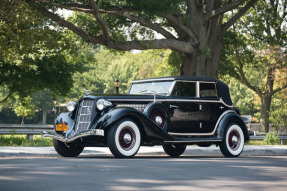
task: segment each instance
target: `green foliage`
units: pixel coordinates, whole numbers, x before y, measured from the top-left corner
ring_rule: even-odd
[[[48,139],[42,138],[39,136],[35,136],[34,134],[33,141],[29,140],[27,137],[27,136],[16,135],[12,134],[13,135],[0,135],[0,145],[3,146],[14,146],[12,147],[19,146],[31,147],[40,146],[49,146],[49,147],[53,146],[52,141],[52,139]]]
[[[270,120],[276,130],[285,130],[286,132],[287,124],[287,91],[285,88],[285,90],[277,94],[275,94],[273,99],[270,113]],[[284,127],[285,127],[285,129],[281,129]]]
[[[267,144],[270,145],[268,144],[274,145],[279,144],[279,141],[278,136],[280,135],[273,133],[267,133],[266,136],[263,141],[265,143],[263,144]]]
[[[182,0],[156,0],[158,1],[152,0],[144,0],[146,1],[138,0],[127,0],[127,5],[129,5],[133,7],[136,11],[140,11],[140,12],[144,11],[147,14],[158,14],[170,12],[172,10],[174,11],[179,9],[179,5],[184,1]]]
[[[16,1],[4,0],[3,6],[0,7],[0,94],[0,102],[5,101],[10,97],[16,96],[25,97],[34,92],[47,88],[51,90],[58,95],[64,95],[68,92],[72,85],[72,73],[80,69],[81,64],[77,63],[68,63],[64,55],[67,54],[72,54],[74,49],[70,46],[72,43],[68,37],[67,33],[51,23],[39,13],[31,9],[27,4],[22,1]]]
[[[231,98],[234,106],[238,108],[240,111],[242,115],[246,115],[253,114],[256,112],[258,112],[254,106],[254,99],[255,93],[239,81],[234,78],[233,78],[228,75],[226,75],[222,77],[222,80],[228,84],[229,86]]]
[[[76,101],[79,97],[83,95],[85,89],[95,93],[115,93],[115,88],[113,83],[115,79],[120,79],[120,93],[127,93],[129,89],[131,82],[136,79],[141,79],[157,77],[166,76],[176,75],[178,69],[168,64],[168,57],[171,52],[172,51],[153,50],[134,53],[130,52],[117,52],[111,51],[104,49],[93,49],[85,48],[81,50],[84,52],[93,52],[95,58],[97,62],[93,61],[88,64],[89,69],[85,72],[79,73],[75,73],[73,77],[74,82],[74,86],[72,90],[69,95],[69,99],[72,99]]]
[[[20,104],[14,109],[17,116],[22,116],[23,118],[22,123],[24,119],[24,117],[35,115],[34,114],[34,106],[33,106],[31,101],[32,101],[31,97],[27,97],[25,98],[24,98]]]

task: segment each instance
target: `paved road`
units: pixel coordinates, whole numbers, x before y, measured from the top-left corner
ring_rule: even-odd
[[[185,156],[178,158],[170,158],[166,156],[143,155],[130,159],[117,159],[111,156],[97,155],[84,155],[77,158],[66,158],[50,156],[38,157],[33,156],[27,157],[0,157],[0,191],[13,190],[38,190],[42,191],[49,190],[119,190],[221,190],[257,190],[261,191],[268,190],[282,190],[286,191],[287,185],[287,156],[259,156],[232,158],[214,157]]]
[[[16,157],[23,156],[21,157],[28,156],[59,156],[53,147],[0,147],[0,157]],[[241,155],[242,156],[287,156],[287,145],[269,145],[265,146],[261,145],[257,146],[253,145],[246,145]],[[223,156],[219,148],[213,145],[213,146],[208,147],[188,146],[186,150],[183,155],[184,156]],[[90,155],[99,156],[97,155],[104,156],[111,156],[111,151],[106,147],[87,147],[81,154],[81,156]],[[162,146],[146,147],[142,146],[136,156],[148,155],[159,156],[166,156],[165,152],[163,151]]]

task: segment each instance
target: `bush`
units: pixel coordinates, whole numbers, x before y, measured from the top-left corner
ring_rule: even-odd
[[[275,133],[268,133],[264,139],[264,141],[263,139],[264,144],[275,145],[280,143],[280,140],[278,138],[279,135]]]

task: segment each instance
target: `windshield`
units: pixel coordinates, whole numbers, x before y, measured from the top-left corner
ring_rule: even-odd
[[[166,96],[169,92],[173,83],[173,81],[165,81],[163,82],[152,82],[136,83],[131,86],[129,94],[155,94],[153,93],[160,94],[166,94]]]

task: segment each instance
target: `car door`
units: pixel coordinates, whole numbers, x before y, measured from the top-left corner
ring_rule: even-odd
[[[200,118],[199,102],[193,102],[193,100],[196,100],[196,82],[181,81],[177,81],[170,96],[168,100],[167,98],[168,104],[168,106],[170,110],[170,125],[169,132],[172,133],[191,133],[198,132],[200,126],[199,122]]]
[[[211,133],[214,129],[218,119],[223,112],[225,108],[221,106],[223,105],[220,101],[220,100],[217,95],[217,91],[215,82],[200,82],[200,101],[201,99],[200,106],[200,132],[205,133]]]

